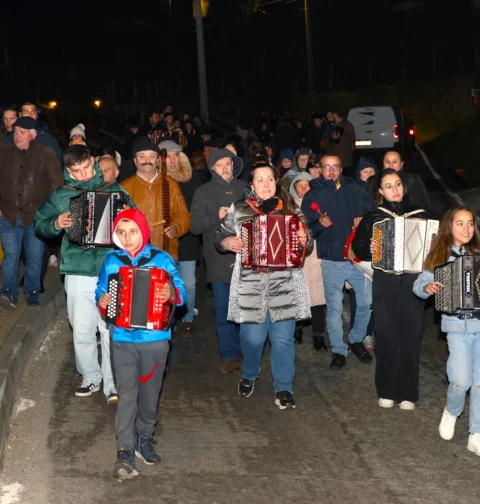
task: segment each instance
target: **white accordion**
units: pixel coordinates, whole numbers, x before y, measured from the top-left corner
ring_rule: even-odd
[[[395,217],[376,222],[373,226],[373,242],[377,244],[377,248],[372,254],[372,266],[387,273],[400,274],[405,273],[422,273],[424,262],[438,233],[439,221],[417,218]]]

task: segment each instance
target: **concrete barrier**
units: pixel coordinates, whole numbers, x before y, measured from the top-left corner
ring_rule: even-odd
[[[4,448],[7,441],[9,420],[18,385],[25,367],[34,351],[45,335],[45,331],[60,309],[64,308],[66,298],[63,284],[58,278],[40,298],[41,306],[37,308],[28,308],[15,326],[8,335],[6,340],[0,349],[0,468],[3,468],[3,458]]]

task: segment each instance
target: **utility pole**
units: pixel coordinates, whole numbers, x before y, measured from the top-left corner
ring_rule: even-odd
[[[311,32],[310,25],[310,21],[309,0],[304,0],[305,23],[306,33],[307,62],[308,75],[309,91],[309,97],[310,107],[315,107],[316,98],[315,93],[315,83],[314,66],[312,44]]]
[[[203,25],[201,5],[201,0],[195,0],[196,33],[197,37],[197,45],[198,65],[199,81],[200,103],[200,110],[201,116],[204,121],[209,122],[208,96],[206,67],[205,58],[205,53],[203,33]]]

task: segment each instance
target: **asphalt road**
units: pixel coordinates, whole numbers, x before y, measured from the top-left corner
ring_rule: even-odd
[[[31,361],[21,382],[10,428],[10,435],[0,482],[0,504],[42,504],[61,503],[104,504],[117,502],[181,504],[346,503],[404,504],[409,503],[478,503],[480,459],[466,449],[468,434],[468,408],[457,424],[456,437],[448,443],[438,436],[438,425],[445,402],[446,386],[445,370],[446,346],[435,325],[428,324],[424,332],[421,369],[421,398],[415,412],[379,409],[373,380],[374,366],[362,364],[350,355],[346,368],[340,371],[329,369],[330,354],[314,352],[308,333],[297,350],[297,370],[294,391],[297,402],[296,411],[280,411],[274,405],[267,345],[262,366],[262,374],[253,395],[249,399],[240,398],[236,391],[239,374],[220,376],[216,371],[219,360],[214,336],[211,294],[200,281],[198,300],[197,334],[193,336],[178,334],[174,340],[170,370],[166,377],[159,407],[157,440],[163,463],[157,467],[138,466],[141,475],[133,481],[118,482],[111,474],[116,450],[114,427],[115,407],[108,407],[101,391],[89,398],[76,398],[73,392],[80,380],[75,370],[70,329],[64,312],[59,315],[42,346]],[[422,174],[432,198],[434,214],[440,213],[453,202],[431,176],[418,155],[412,159],[411,170]]]

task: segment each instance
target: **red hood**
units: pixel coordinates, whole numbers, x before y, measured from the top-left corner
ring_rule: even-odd
[[[138,226],[141,232],[142,238],[142,244],[139,250],[135,253],[134,257],[138,255],[148,243],[150,238],[150,229],[147,221],[145,216],[140,210],[132,209],[127,209],[118,213],[114,221],[113,230],[113,241],[115,245],[121,249],[125,250],[122,245],[118,237],[115,232],[117,227],[122,220],[130,220],[135,222]]]

